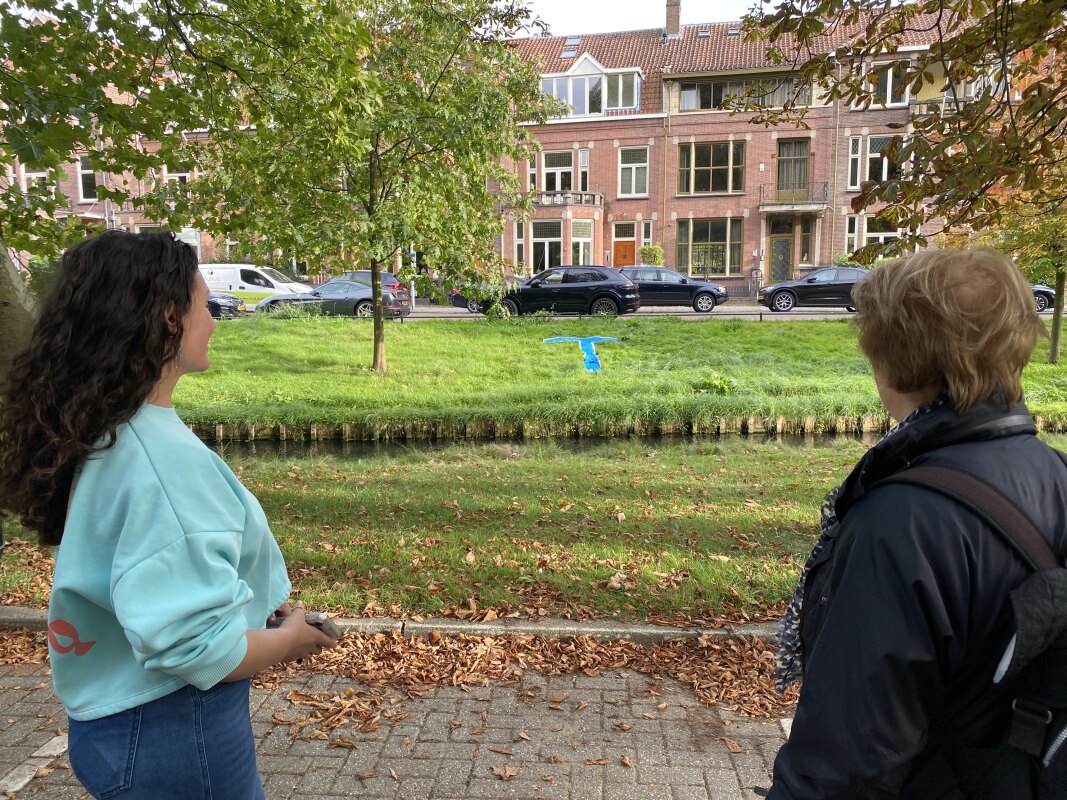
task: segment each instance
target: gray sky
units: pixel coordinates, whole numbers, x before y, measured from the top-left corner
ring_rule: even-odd
[[[664,27],[666,0],[526,0],[532,13],[549,23],[552,35],[585,34]],[[681,25],[738,20],[754,5],[754,0],[717,0],[710,2],[703,0],[681,0]]]

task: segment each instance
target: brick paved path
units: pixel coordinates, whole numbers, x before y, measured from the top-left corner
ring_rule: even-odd
[[[386,721],[375,733],[361,733],[351,725],[334,732],[356,741],[355,749],[328,748],[326,741],[291,740],[288,728],[270,722],[275,711],[289,720],[304,715],[284,698],[290,690],[342,691],[353,683],[331,676],[307,674],[271,690],[253,690],[253,727],[268,800],[337,800],[350,797],[407,800],[459,798],[549,800],[754,800],[752,787],[769,786],[769,767],[784,737],[783,723],[754,721],[699,704],[690,691],[671,680],[654,681],[645,675],[624,671],[547,678],[531,671],[517,685],[497,685],[465,691],[447,686],[401,705],[410,714],[393,727]],[[66,765],[63,711],[52,694],[46,666],[0,666],[0,795],[16,789],[15,797],[56,800],[87,797]],[[493,771],[513,776],[504,781]]]

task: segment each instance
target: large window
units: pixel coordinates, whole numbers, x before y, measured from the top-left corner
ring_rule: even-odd
[[[600,76],[543,78],[541,83],[542,93],[558,98],[570,104],[572,116],[579,116],[603,113],[603,87],[604,79]]]
[[[909,98],[909,88],[903,77],[909,65],[905,60],[889,64],[878,64],[870,66],[866,75],[866,88],[872,96],[872,106],[898,106],[907,105]]]
[[[621,109],[638,108],[640,101],[640,81],[637,73],[624,73],[604,76],[607,87],[606,108],[611,109]]]
[[[777,176],[777,196],[779,200],[795,202],[806,200],[808,196],[809,176],[810,141],[805,139],[783,139],[778,141]]]
[[[742,97],[764,107],[780,107],[789,101],[799,105],[808,105],[811,99],[810,85],[798,86],[795,76],[779,75],[758,78],[685,82],[681,83],[680,111],[711,110],[725,108],[732,100]]]
[[[544,191],[572,191],[573,163],[573,151],[544,152]]]
[[[739,218],[702,219],[678,220],[677,225],[676,269],[687,270],[693,274],[702,274],[724,276],[741,274],[742,263],[743,220]]]
[[[883,244],[898,240],[902,237],[901,231],[889,222],[870,215],[848,215],[846,223],[846,252],[850,253],[872,243]]]
[[[27,191],[35,187],[42,189],[47,189],[50,183],[48,170],[43,170],[23,166],[23,191]]]
[[[848,190],[860,190],[862,182],[869,180],[881,182],[898,177],[902,171],[898,153],[903,144],[903,137],[898,135],[872,135],[865,137],[851,137],[849,143]]]
[[[551,267],[560,266],[562,262],[562,221],[533,221],[532,226],[532,253],[533,257],[532,270],[534,274]]]
[[[619,196],[646,196],[648,192],[648,147],[637,147],[635,148],[620,148],[620,155]]]
[[[97,187],[96,174],[91,165],[90,160],[88,155],[80,155],[79,160],[79,200],[83,202],[92,202],[97,200]]]
[[[592,255],[593,251],[593,222],[589,220],[573,220],[571,224],[571,265],[584,265],[593,263]]]
[[[678,190],[679,194],[694,194],[724,192],[740,192],[744,190],[744,174],[745,142],[695,143],[684,144],[679,146],[679,167]]]

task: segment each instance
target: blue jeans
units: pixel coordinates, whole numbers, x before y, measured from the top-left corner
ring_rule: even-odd
[[[164,697],[123,712],[90,721],[69,720],[68,750],[73,773],[95,798],[121,798],[125,800],[264,800],[264,792],[256,765],[254,744],[249,713],[249,680],[220,683],[204,692],[188,685]]]

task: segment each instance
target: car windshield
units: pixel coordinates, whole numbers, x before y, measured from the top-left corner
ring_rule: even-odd
[[[260,271],[275,281],[293,283],[297,282],[295,279],[284,274],[279,271],[269,267],[260,267]]]

